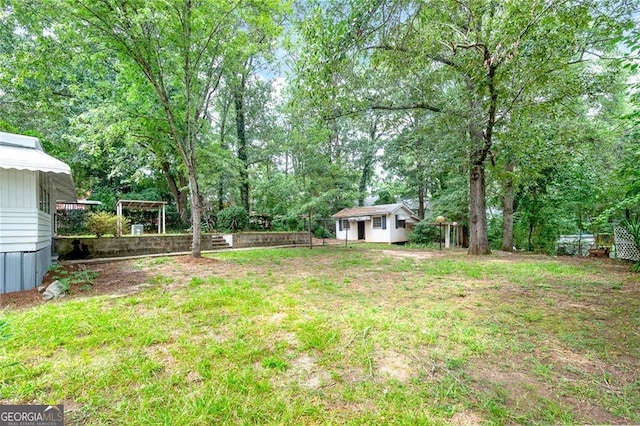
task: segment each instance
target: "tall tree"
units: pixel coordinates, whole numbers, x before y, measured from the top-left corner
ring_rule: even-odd
[[[207,112],[214,98],[223,73],[225,61],[238,53],[242,48],[238,35],[242,26],[248,19],[268,26],[272,25],[270,8],[275,6],[275,2],[232,1],[218,0],[144,1],[140,0],[124,2],[113,0],[87,1],[70,1],[65,1],[69,15],[78,18],[76,29],[80,34],[97,38],[114,49],[119,55],[121,60],[133,63],[151,86],[164,115],[171,142],[179,154],[186,172],[190,192],[191,218],[193,235],[192,256],[198,258],[201,254],[200,224],[201,220],[201,196],[198,183],[198,170],[196,150],[204,129]],[[49,6],[60,7],[61,1],[52,0]]]
[[[466,146],[468,167],[470,240],[468,254],[490,254],[487,235],[486,168],[493,155],[494,134],[505,118],[513,119],[514,107],[552,74],[586,58],[587,52],[603,52],[610,40],[620,34],[632,5],[625,1],[547,2],[524,0],[513,2],[441,0],[431,1],[364,1],[348,3],[334,2],[324,11],[316,9],[314,19],[302,26],[309,53],[305,56],[302,76],[318,91],[334,96],[333,103],[346,110],[377,109],[383,110],[422,109],[462,119],[466,135],[461,142]],[[354,62],[366,74],[385,75],[388,87],[362,88],[360,79],[356,90],[348,83],[349,72]],[[358,101],[349,103],[346,93]],[[312,74],[314,66],[323,70]]]

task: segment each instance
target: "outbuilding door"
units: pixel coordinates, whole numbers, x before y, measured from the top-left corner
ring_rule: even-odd
[[[365,222],[363,221],[359,221],[358,224],[358,240],[365,240]]]

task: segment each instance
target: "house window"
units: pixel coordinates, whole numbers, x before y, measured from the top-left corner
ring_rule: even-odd
[[[401,228],[406,228],[406,221],[403,219],[399,219],[399,216],[397,215],[395,216],[396,220],[396,229]]]
[[[40,175],[40,182],[38,196],[38,208],[45,213],[49,213],[51,210],[51,194],[47,191],[48,185],[48,181],[47,177],[44,173]]]
[[[40,185],[39,190],[39,210],[40,210],[46,213],[50,213],[50,195],[43,185]]]

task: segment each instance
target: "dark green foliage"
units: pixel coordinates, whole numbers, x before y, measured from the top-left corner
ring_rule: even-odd
[[[321,239],[322,238],[332,238],[334,237],[330,231],[330,230],[326,228],[323,225],[315,223],[313,227],[313,235],[317,238]]]
[[[110,187],[105,183],[94,187],[91,196],[92,201],[93,200],[99,201],[103,204],[100,207],[101,210],[106,211],[115,211],[116,208],[117,198],[125,198],[123,197],[119,197],[118,194],[114,188]],[[95,174],[91,179],[96,179]],[[133,199],[128,197],[125,199]]]
[[[628,230],[633,237],[637,247],[640,248],[640,218],[636,217],[636,218],[623,221],[622,226]]]
[[[378,197],[374,204],[379,205],[392,204],[396,202],[395,198],[391,193],[390,191],[386,190],[382,190],[377,193]]]
[[[220,230],[235,232],[248,229],[249,225],[249,214],[242,206],[233,206],[222,210],[217,213],[217,225]]]
[[[575,228],[572,229],[564,218],[547,214],[544,215],[545,221],[536,221],[531,216],[527,216],[526,213],[520,215],[516,214],[514,226],[514,238],[516,249],[551,254],[555,254],[555,243],[560,234],[571,234],[576,233]]]
[[[95,280],[99,274],[92,270],[69,271],[65,269],[59,264],[53,264],[48,270],[50,278],[59,282],[60,287],[63,293],[68,293],[73,287],[77,287],[81,290],[87,290],[92,288]]]
[[[502,228],[503,224],[503,220],[501,216],[494,216],[488,219],[488,237],[491,250],[497,250],[501,249],[502,245],[502,235],[503,233]]]
[[[304,222],[301,218],[296,215],[288,215],[286,216],[279,216],[275,217],[272,223],[272,229],[275,231],[300,231],[304,230]]]
[[[425,220],[417,224],[409,235],[409,242],[412,244],[424,245],[432,243],[437,243],[439,238],[439,231],[438,227],[431,223]]]
[[[57,233],[60,235],[76,235],[88,233],[85,222],[89,213],[85,210],[77,209],[75,210],[62,210],[57,212]]]
[[[174,231],[183,231],[189,228],[190,224],[182,222],[178,211],[176,203],[171,202],[166,205],[165,211],[166,217],[166,225],[168,230],[170,229]]]

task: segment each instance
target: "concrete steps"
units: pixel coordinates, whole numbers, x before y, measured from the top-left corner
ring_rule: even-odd
[[[207,248],[204,250],[212,250],[229,249],[231,248],[222,235],[211,235],[210,238],[209,242],[207,244]]]

